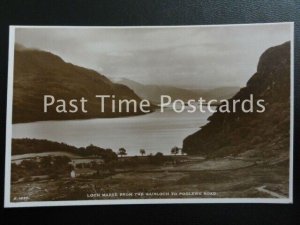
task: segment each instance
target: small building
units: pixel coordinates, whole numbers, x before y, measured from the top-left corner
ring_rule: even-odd
[[[76,178],[76,174],[75,170],[72,170],[70,174],[71,179],[72,178]]]

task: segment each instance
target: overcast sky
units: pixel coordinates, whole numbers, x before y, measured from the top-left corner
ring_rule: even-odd
[[[155,28],[49,28],[17,28],[15,38],[17,42],[27,47],[40,49],[49,51],[62,57],[65,61],[95,70],[114,80],[124,77],[146,84],[161,84],[194,88],[208,88],[224,86],[245,86],[246,82],[255,72],[259,57],[267,48],[280,44],[290,40],[290,24],[273,24],[272,25],[218,26]]]

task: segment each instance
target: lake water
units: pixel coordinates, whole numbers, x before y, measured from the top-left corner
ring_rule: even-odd
[[[199,112],[189,113],[186,111],[179,113],[174,112],[171,108],[166,108],[164,113],[157,111],[146,115],[131,117],[81,120],[53,121],[46,121],[18,124],[13,124],[13,138],[26,138],[46,139],[59,142],[62,142],[79,147],[86,146],[92,144],[104,148],[110,148],[116,151],[123,146],[127,150],[127,155],[139,155],[139,149],[145,149],[146,154],[161,152],[166,155],[170,153],[171,148],[175,146],[181,147],[184,138],[198,130],[202,126],[207,123],[207,119],[212,113],[208,112],[204,113]]]

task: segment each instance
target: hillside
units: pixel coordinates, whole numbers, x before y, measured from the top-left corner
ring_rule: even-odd
[[[235,99],[247,99],[251,93],[257,98],[265,100],[266,111],[263,113],[243,113],[241,109],[234,113],[224,113],[216,112],[208,119],[209,123],[202,127],[202,129],[183,140],[183,151],[189,154],[198,154],[210,156],[224,156],[240,154],[249,150],[264,157],[278,154],[283,152],[288,156],[289,144],[290,116],[290,41],[281,45],[267,49],[260,57],[256,72],[247,83],[246,87],[242,88],[235,96],[230,99],[230,103]]]
[[[113,83],[109,79],[95,71],[74,65],[63,61],[60,57],[49,52],[21,47],[16,44],[14,63],[14,84],[13,107],[13,123],[30,122],[34,121],[49,120],[87,119],[87,118],[110,117],[127,116],[137,114],[141,114],[141,112],[134,113],[132,107],[129,113],[111,113],[111,102],[107,102],[105,106],[105,112],[101,113],[100,100],[94,97],[97,95],[115,95],[117,99],[136,99],[139,103],[140,99],[130,88],[124,85]],[[47,113],[43,112],[43,95],[53,95],[57,99],[61,98],[68,101],[71,99],[79,99],[84,96],[88,101],[86,109],[89,113],[76,112],[78,113],[57,113],[54,107]]]
[[[55,152],[65,152],[74,154],[82,157],[91,156],[101,156],[104,160],[117,159],[117,154],[110,149],[104,149],[100,147],[92,145],[87,146],[78,148],[74,146],[68,145],[64,143],[60,143],[52,141],[47,140],[33,139],[23,138],[25,139],[12,139],[12,156],[19,155],[34,153]]]
[[[232,97],[239,89],[239,87],[222,87],[208,90],[194,89],[188,89],[171,86],[165,85],[147,85],[125,78],[123,78],[117,82],[129,87],[135,91],[142,99],[147,99],[156,104],[160,102],[161,95],[169,95],[173,99],[180,99],[184,101],[188,101],[189,99],[193,99],[197,100],[201,97],[207,100],[212,99],[226,99]]]

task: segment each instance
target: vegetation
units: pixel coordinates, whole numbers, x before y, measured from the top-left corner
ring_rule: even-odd
[[[146,153],[145,149],[140,149],[140,153],[143,157]]]
[[[132,157],[121,158],[117,161],[113,161],[109,163],[104,165],[105,169],[109,171],[113,171],[116,169],[132,169],[150,166],[153,166],[162,165],[167,162],[173,162],[173,158],[169,156],[165,156],[161,153],[159,152],[154,155],[149,155],[144,157],[140,157],[136,156]]]
[[[171,154],[176,155],[178,154],[180,149],[176,146],[171,149]]]
[[[118,152],[118,156],[119,155],[122,157],[126,155],[127,155],[126,149],[124,148],[120,148]]]
[[[22,182],[36,181],[42,179],[59,179],[63,177],[70,177],[70,172],[74,169],[79,172],[79,177],[84,178],[94,178],[101,179],[119,172],[117,170],[125,171],[134,169],[153,168],[153,166],[161,166],[167,163],[174,164],[174,157],[170,156],[164,156],[163,153],[159,152],[154,155],[152,154],[145,156],[146,152],[143,148],[139,151],[143,157],[136,156],[132,157],[123,157],[127,155],[126,148],[119,148],[118,155],[111,149],[104,149],[97,146],[91,145],[79,148],[65,144],[46,140],[31,139],[25,138],[27,139],[12,139],[12,151],[13,155],[27,154],[48,152],[64,152],[71,153],[72,155],[64,156],[58,156],[52,155],[46,156],[34,155],[30,155],[31,158],[24,158],[12,163],[11,177],[14,182],[24,181]],[[178,148],[175,147],[174,154],[178,154]],[[80,157],[71,158],[73,154]]]
[[[56,152],[67,152],[75,154],[82,156],[96,156],[100,157],[105,161],[107,162],[118,159],[116,153],[111,150],[113,149],[105,149],[92,145],[90,145],[86,147],[82,147],[78,148],[74,146],[68,145],[64,143],[60,143],[47,140],[31,139],[26,138],[24,139],[13,139],[12,142],[12,155],[15,155],[31,153]]]
[[[22,178],[26,181],[30,181],[33,179],[39,179],[39,176],[43,176],[46,175],[50,178],[57,178],[60,176],[68,176],[71,171],[72,167],[69,163],[71,161],[69,157],[65,156],[46,156],[41,158],[29,159],[23,160],[20,164],[12,163],[11,173],[11,177],[12,181],[16,181]]]

